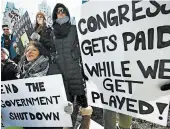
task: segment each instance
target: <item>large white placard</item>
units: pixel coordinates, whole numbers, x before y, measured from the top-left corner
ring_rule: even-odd
[[[87,84],[88,100],[91,105],[129,115],[156,123],[162,125],[166,125],[170,99],[170,91],[161,91],[160,89],[161,85],[165,84],[170,81],[170,6],[170,1],[90,1],[82,5],[81,15],[76,17],[79,40],[84,69],[86,75],[90,80],[92,82]]]
[[[14,8],[10,8],[12,9],[6,11],[5,13],[4,11],[3,24],[7,24],[11,30],[12,29],[13,29],[15,25],[20,19],[20,17],[19,10]]]
[[[6,126],[11,126],[32,127],[71,127],[72,123],[70,115],[64,112],[64,107],[68,105],[68,102],[67,102],[65,90],[62,77],[61,75],[50,75],[52,76],[48,76],[32,78],[16,80],[8,81],[2,81],[1,84],[1,108],[3,123]]]

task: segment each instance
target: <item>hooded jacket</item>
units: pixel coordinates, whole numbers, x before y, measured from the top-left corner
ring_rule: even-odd
[[[61,7],[66,11],[66,14],[69,18],[70,19],[70,15],[68,9],[62,4],[57,4],[54,9],[53,12],[52,16],[53,20],[53,26],[54,38],[53,38],[57,53],[58,53],[58,58],[57,62],[58,68],[63,76],[66,92],[67,93],[68,91],[67,98],[70,94],[71,96],[78,95],[85,95],[85,89],[84,91],[85,86],[85,82],[82,75],[82,68],[80,59],[81,56],[79,48],[78,36],[77,34],[76,27],[75,25],[71,25],[70,20],[69,21],[61,25],[60,25],[56,22],[57,16],[57,14],[56,13],[58,8]]]

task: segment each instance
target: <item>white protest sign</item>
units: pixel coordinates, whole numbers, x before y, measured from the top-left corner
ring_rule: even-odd
[[[167,124],[167,120],[170,98],[170,91],[160,91],[160,86],[170,81],[170,14],[170,1],[90,1],[82,5],[81,15],[76,17],[79,40],[84,70],[91,82],[87,84],[88,100],[90,105],[107,109],[132,116],[156,123],[164,126]]]
[[[4,16],[3,20],[4,24],[7,23],[11,29],[13,29],[16,23],[19,21],[20,17],[19,10],[14,8],[9,10],[8,9],[5,13],[4,11]]]
[[[65,90],[63,82],[62,77],[61,75],[51,75],[53,76],[48,76],[32,78],[16,80],[8,81],[2,81],[1,86],[1,108],[3,123],[6,126],[11,126],[32,127],[71,127],[72,123],[70,115],[64,112],[64,107],[68,105],[68,103],[66,97]]]

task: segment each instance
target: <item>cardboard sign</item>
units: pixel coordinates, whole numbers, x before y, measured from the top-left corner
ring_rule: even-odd
[[[9,28],[13,29],[16,23],[20,20],[20,16],[19,11],[18,9],[13,8],[9,10],[8,9],[5,13],[4,11],[4,15],[3,20],[4,24],[8,24]]]
[[[33,32],[33,28],[28,12],[25,12],[25,13],[19,21],[18,21],[13,30],[13,33],[16,38],[16,40],[20,53],[20,55],[23,55],[27,42],[23,44],[23,39],[22,35],[23,37],[23,34],[26,41],[29,39],[30,41],[30,36],[31,36]],[[26,36],[27,37],[29,38],[27,40]],[[21,38],[22,37],[22,40]]]
[[[29,42],[28,35],[27,37],[26,31],[21,37],[21,41],[23,46],[26,47]]]
[[[53,76],[48,76],[32,78],[16,80],[8,81],[2,81],[1,86],[1,108],[3,124],[5,127],[8,126],[35,127],[71,127],[72,123],[70,115],[64,112],[64,107],[68,105],[64,86],[63,82],[62,77],[61,75],[51,75]],[[55,79],[55,84],[54,82]]]
[[[78,34],[79,36],[79,41],[85,74],[90,80],[92,84],[87,84],[88,100],[90,105],[114,111],[149,121],[165,126],[167,124],[167,120],[170,98],[170,91],[161,91],[160,87],[170,81],[170,21],[170,1],[90,1],[82,5],[81,16],[76,16]]]

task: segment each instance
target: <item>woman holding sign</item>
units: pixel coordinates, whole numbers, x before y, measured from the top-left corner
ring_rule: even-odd
[[[54,43],[59,56],[58,55],[57,65],[63,76],[63,78],[67,95],[67,99],[72,102],[74,101],[77,104],[81,107],[80,109],[80,113],[82,116],[81,127],[79,128],[84,129],[89,129],[90,125],[90,120],[92,112],[92,107],[88,106],[87,99],[85,91],[85,78],[83,73],[81,59],[81,55],[79,45],[78,37],[75,25],[71,25],[71,19],[70,14],[68,8],[64,5],[60,3],[59,3],[54,7],[52,16],[53,22],[53,33]],[[74,122],[74,117],[73,120]]]
[[[42,44],[37,41],[30,41],[27,48],[26,49],[24,55],[18,65],[19,72],[20,74],[20,78],[22,79],[24,78],[39,77],[48,75],[49,67],[50,67],[48,53],[46,49],[44,48]],[[66,113],[71,114],[73,112],[73,108],[71,103],[69,101],[67,106],[63,109]],[[53,129],[62,129],[62,127],[24,127],[24,129],[46,129],[44,128]],[[53,73],[56,74],[58,73]]]

